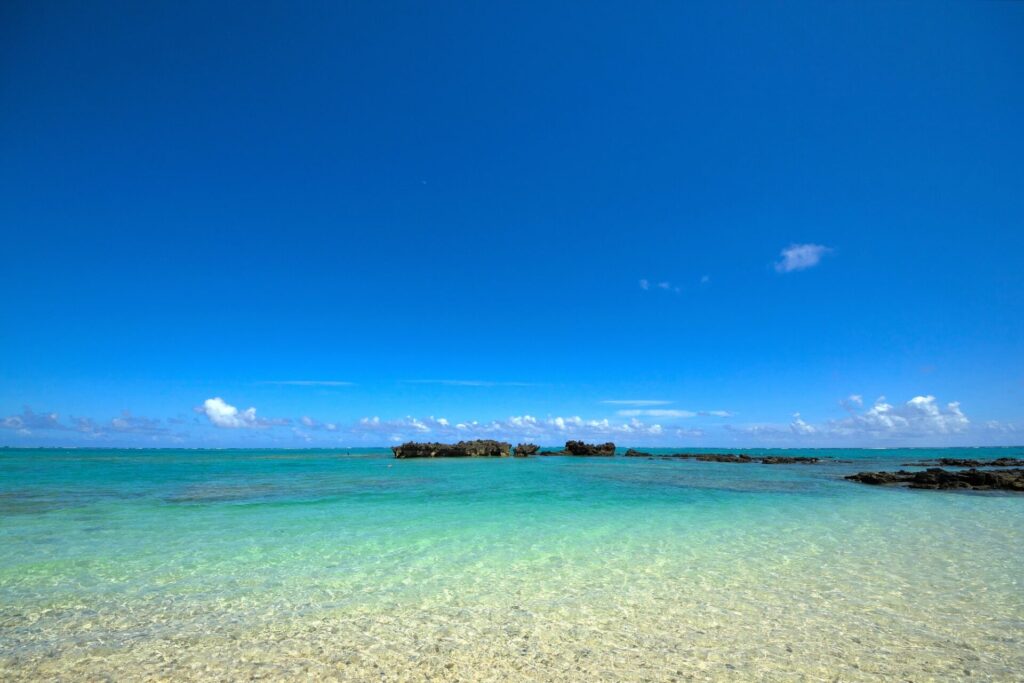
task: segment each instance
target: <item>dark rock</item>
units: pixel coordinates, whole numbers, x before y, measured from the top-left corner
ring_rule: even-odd
[[[682,452],[680,453],[658,454],[658,458],[675,459],[693,459],[703,462],[746,463],[752,463],[759,462],[765,464],[811,464],[820,462],[820,458],[800,456],[776,456],[754,457],[745,454],[721,453],[698,453]],[[630,449],[625,455],[629,456],[649,456],[650,454]]]
[[[819,462],[819,458],[814,457],[792,456],[766,456],[760,459],[762,464],[813,464]]]
[[[597,445],[589,444],[579,441],[570,440],[566,442],[565,447],[562,451],[541,451],[537,455],[561,455],[584,456],[613,456],[615,451],[615,444],[611,442]]]
[[[1024,466],[1024,459],[1005,457],[992,460],[959,459],[955,458],[942,458],[909,463],[904,463],[903,466],[911,466],[928,467],[936,465],[947,467],[968,467],[972,468],[981,467],[1017,467]]]
[[[1024,469],[983,470],[973,469],[951,471],[938,468],[932,468],[922,471],[912,472],[901,470],[894,472],[863,472],[845,477],[846,479],[872,485],[888,485],[897,484],[919,489],[960,489],[983,490],[1007,490],[1024,492]]]
[[[566,441],[565,452],[570,455],[579,456],[613,456],[616,448],[615,444],[611,442],[607,442],[603,444],[588,444],[581,441]]]
[[[509,443],[492,440],[475,440],[471,441],[461,441],[455,444],[409,442],[392,448],[396,458],[425,458],[448,457],[509,457],[511,447]]]
[[[653,457],[653,454],[645,452],[640,451],[630,448],[625,452],[625,457]]]
[[[742,454],[738,455],[732,454],[702,454],[696,456],[695,459],[702,462],[714,462],[737,463],[749,463],[755,461],[750,457]]]
[[[721,454],[703,453],[681,452],[659,455],[659,457],[678,459],[694,459],[704,462],[744,462],[754,462],[755,460],[743,454]]]
[[[532,444],[524,444],[522,443],[517,445],[513,451],[514,457],[527,457],[535,454],[539,451],[539,446]]]

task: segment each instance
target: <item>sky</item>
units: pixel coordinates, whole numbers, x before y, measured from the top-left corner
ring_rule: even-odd
[[[1024,4],[1000,2],[564,3],[356,3],[62,2],[8,0],[0,12],[0,446],[358,447],[403,441],[493,437],[555,445],[573,437],[639,447],[1016,445],[1024,439]]]

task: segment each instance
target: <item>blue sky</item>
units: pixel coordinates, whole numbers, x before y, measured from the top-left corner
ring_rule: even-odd
[[[0,280],[5,300],[0,326],[0,445],[383,446],[397,439],[485,435],[555,444],[575,436],[640,446],[1020,444],[1024,436],[1024,5],[1015,3],[684,3],[615,4],[257,3],[249,7],[212,3],[12,3],[0,7]]]

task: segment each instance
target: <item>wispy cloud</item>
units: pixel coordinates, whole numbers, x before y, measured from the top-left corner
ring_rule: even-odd
[[[474,387],[521,387],[538,386],[535,384],[523,382],[505,381],[471,380],[443,379],[419,379],[415,380],[403,380],[402,382],[408,384],[431,384],[447,386]]]
[[[302,416],[299,421],[302,426],[312,430],[322,430],[332,432],[337,431],[338,427],[337,423],[331,422],[320,422],[308,416]]]
[[[799,435],[810,435],[815,434],[819,431],[817,428],[803,420],[800,413],[798,412],[793,414],[793,420],[790,425],[790,428],[793,433]]]
[[[55,412],[37,413],[29,406],[24,406],[21,414],[8,416],[0,419],[0,428],[15,430],[23,435],[30,434],[34,430],[55,430],[68,429],[60,421],[59,414]]]
[[[324,387],[336,387],[355,386],[354,382],[335,380],[272,380],[258,382],[258,384],[273,385],[279,385],[309,387],[317,386]]]
[[[58,432],[75,433],[89,437],[90,439],[115,435],[129,435],[168,436],[172,433],[159,419],[134,415],[129,411],[124,411],[120,415],[102,423],[88,417],[70,416],[63,422],[57,412],[36,413],[27,405],[21,414],[0,418],[0,428],[15,430],[20,436],[27,436],[40,432],[47,433]]]
[[[780,260],[774,264],[775,270],[780,273],[787,273],[806,269],[816,266],[824,255],[832,251],[829,247],[816,244],[798,244],[794,243],[780,251]]]
[[[162,425],[159,419],[133,415],[131,412],[126,410],[120,416],[113,418],[110,422],[110,428],[113,432],[132,434],[161,435],[170,431],[166,427]]]
[[[677,293],[681,293],[681,287],[678,286],[668,281],[663,281],[653,282],[647,279],[640,279],[639,284],[641,289],[649,292],[652,288]]]
[[[642,416],[651,417],[665,417],[686,418],[695,417],[698,413],[686,410],[666,409],[628,409],[626,410],[619,410],[616,414],[621,417],[638,417]]]

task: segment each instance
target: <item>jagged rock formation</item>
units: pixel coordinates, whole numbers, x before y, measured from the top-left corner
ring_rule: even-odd
[[[392,447],[395,457],[400,459],[411,458],[468,457],[509,457],[511,447],[509,443],[492,440],[474,440],[470,441],[461,441],[456,444],[445,444],[433,442],[424,443],[420,442],[408,442],[399,446]]]
[[[534,444],[527,444],[521,443],[516,446],[513,451],[513,457],[527,457],[536,454],[539,450],[539,446]]]
[[[588,444],[581,441],[567,441],[565,445],[565,451],[574,456],[613,456],[616,448],[615,444],[611,442],[607,442],[599,445]]]
[[[570,440],[566,442],[565,447],[562,451],[542,451],[537,454],[542,455],[561,455],[584,456],[614,456],[616,445],[611,442],[597,445],[585,443],[581,441]]]
[[[631,448],[626,451],[625,456],[628,457],[646,457],[651,458],[655,457],[654,454],[636,450]]]
[[[905,485],[910,488],[925,489],[1011,490],[1024,492],[1024,469],[984,470],[972,469],[952,471],[939,468],[931,468],[923,471],[911,472],[902,470],[895,472],[863,472],[845,477],[848,480],[871,485]]]
[[[958,459],[956,458],[943,458],[907,463],[903,463],[903,466],[915,466],[928,467],[937,465],[945,467],[1017,467],[1024,466],[1024,459],[1007,457],[991,460]]]

